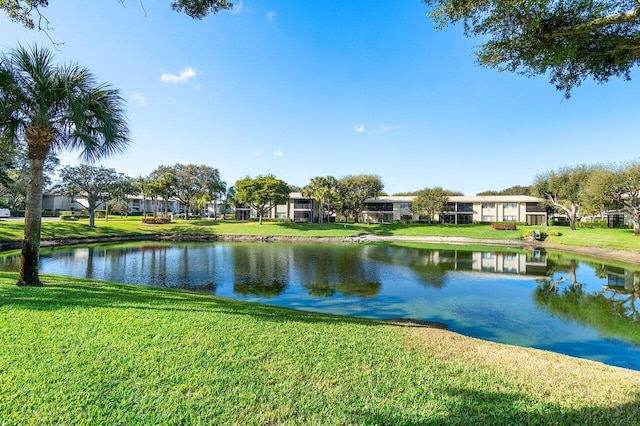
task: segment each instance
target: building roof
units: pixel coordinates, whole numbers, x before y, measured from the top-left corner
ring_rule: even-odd
[[[402,202],[411,202],[413,201],[415,197],[413,196],[378,196],[380,197],[370,198],[366,199],[365,202],[370,203],[374,203],[378,202],[379,203]]]
[[[472,203],[499,202],[503,203],[508,202],[532,202],[539,203],[545,200],[536,197],[524,195],[489,195],[487,196],[449,196],[449,202],[468,202]],[[415,196],[379,196],[381,197],[369,198],[364,201],[367,203],[381,203],[404,202],[412,202],[415,198]]]
[[[536,197],[524,195],[488,195],[486,196],[450,196],[449,199],[452,202],[475,202],[479,203],[486,202],[535,202],[537,203],[542,202],[545,200]]]

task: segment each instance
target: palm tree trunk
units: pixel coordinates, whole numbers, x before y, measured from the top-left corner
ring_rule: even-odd
[[[21,260],[19,274],[18,286],[41,286],[43,285],[39,278],[39,258],[41,227],[43,186],[44,179],[43,172],[44,158],[29,158],[30,173],[30,178],[27,187],[27,199],[25,211],[24,234],[22,244]]]

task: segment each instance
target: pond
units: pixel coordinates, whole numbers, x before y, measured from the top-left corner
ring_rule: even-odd
[[[177,243],[146,242],[114,245],[100,245],[78,248],[59,248],[42,250],[41,272],[107,280],[134,284],[188,289],[238,299],[312,311],[378,319],[407,318],[445,323],[450,330],[473,337],[515,345],[537,348],[600,361],[611,365],[640,370],[640,272],[599,261],[579,260],[566,254],[536,250],[495,249],[486,251],[473,251],[454,246],[432,249],[379,244],[243,243]],[[18,255],[0,256],[0,270],[18,270]]]

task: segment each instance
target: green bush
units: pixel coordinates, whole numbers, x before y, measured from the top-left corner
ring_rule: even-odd
[[[149,224],[167,224],[171,222],[171,219],[167,217],[155,217],[157,218],[149,217],[144,217],[141,219],[142,223]]]
[[[491,224],[491,227],[496,230],[515,230],[517,229],[516,224],[515,222],[497,222]]]
[[[581,228],[593,229],[594,228],[607,228],[607,221],[605,220],[600,219],[598,220],[584,221],[578,222],[578,227]]]
[[[547,237],[552,236],[560,236],[562,235],[559,231],[555,230],[548,230],[544,231],[538,230],[539,233],[540,231],[540,239],[537,241],[544,241]],[[522,234],[522,238],[525,240],[534,240],[533,235],[534,230],[528,230]]]
[[[89,219],[89,217],[88,215],[80,214],[74,215],[68,214],[61,214],[60,217],[61,220],[68,221],[76,221],[80,219]]]

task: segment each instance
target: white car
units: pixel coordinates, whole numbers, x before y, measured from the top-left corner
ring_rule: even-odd
[[[10,211],[9,209],[1,208],[0,211],[0,218],[9,218],[10,216]]]

